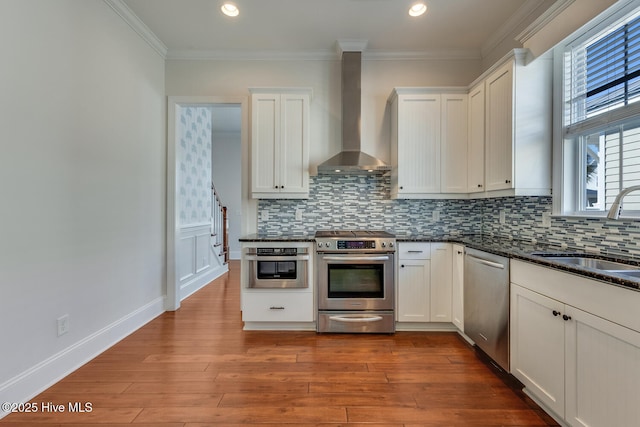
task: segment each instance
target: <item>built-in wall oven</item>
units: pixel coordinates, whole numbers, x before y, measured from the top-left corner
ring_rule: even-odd
[[[382,231],[320,231],[316,233],[317,299],[318,308],[317,325],[317,332],[372,333],[395,333],[394,300],[394,270],[395,238],[392,234]]]
[[[309,256],[307,248],[293,247],[251,247],[246,249],[244,258],[248,263],[248,288],[305,288],[309,287],[308,278],[308,272]]]

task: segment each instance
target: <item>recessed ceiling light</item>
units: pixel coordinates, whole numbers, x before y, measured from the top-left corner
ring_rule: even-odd
[[[231,17],[235,17],[239,15],[239,10],[235,4],[227,2],[228,3],[224,3],[221,7],[221,11],[226,15]]]
[[[424,3],[420,2],[415,4],[409,9],[409,15],[413,17],[421,16],[422,15],[426,12],[427,8],[427,7]]]

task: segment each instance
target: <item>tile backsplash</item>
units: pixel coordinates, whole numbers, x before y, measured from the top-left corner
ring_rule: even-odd
[[[259,211],[258,232],[262,234],[312,234],[319,229],[383,229],[402,236],[412,235],[429,236],[483,233],[518,239],[565,245],[569,248],[614,255],[618,254],[640,256],[640,221],[612,221],[604,219],[563,217],[551,217],[548,225],[543,223],[543,213],[551,213],[551,197],[509,197],[482,199],[444,199],[394,200],[389,198],[390,177],[347,175],[319,175],[311,178],[309,199],[299,200],[260,200],[258,206]],[[296,220],[296,211],[300,211],[303,219]],[[266,210],[268,217],[267,221],[260,218]],[[503,211],[504,222],[499,221]]]

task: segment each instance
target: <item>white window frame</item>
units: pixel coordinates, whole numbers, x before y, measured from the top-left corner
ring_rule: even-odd
[[[584,175],[579,164],[579,158],[582,153],[580,149],[581,144],[572,139],[565,138],[566,122],[564,98],[565,92],[565,52],[568,46],[575,45],[590,39],[629,15],[638,11],[638,2],[628,2],[613,6],[594,20],[584,26],[554,48],[554,88],[553,115],[554,119],[553,140],[553,212],[554,216],[572,216],[605,218],[608,211],[581,210],[581,183],[584,179]],[[640,120],[640,103],[635,103],[621,109],[615,110],[611,113],[604,113],[589,121],[584,130],[592,132],[608,128],[617,124]],[[631,211],[625,210],[623,215],[625,219],[629,218],[640,219],[640,211]]]

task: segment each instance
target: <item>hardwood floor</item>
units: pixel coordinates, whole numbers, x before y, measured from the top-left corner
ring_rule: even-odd
[[[1,425],[32,426],[122,426],[187,427],[259,425],[263,427],[288,425],[325,427],[364,424],[371,427],[452,426],[544,426],[557,425],[520,391],[514,389],[476,356],[472,348],[455,333],[398,332],[394,335],[321,335],[311,332],[243,332],[239,304],[239,262],[231,261],[229,273],[184,301],[179,311],[162,315],[32,400],[40,408],[51,408],[46,412],[11,414],[0,421]],[[90,412],[69,412],[69,403],[77,403],[90,403]],[[52,412],[53,405],[63,405],[65,412]]]

